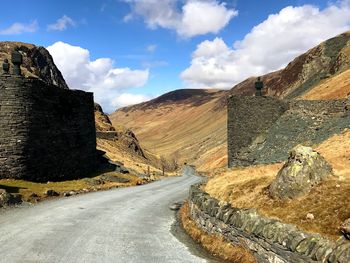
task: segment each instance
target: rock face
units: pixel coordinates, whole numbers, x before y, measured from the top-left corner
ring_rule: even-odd
[[[69,89],[61,73],[55,65],[52,57],[48,51],[44,47],[40,47],[30,44],[18,42],[0,42],[0,66],[5,59],[11,60],[11,53],[14,48],[18,48],[18,50],[23,56],[23,63],[21,67],[22,72],[25,77],[35,77],[40,79],[46,83],[50,85],[54,85],[60,88],[65,89]],[[12,69],[9,70],[12,71]]]
[[[95,124],[97,133],[97,138],[112,141],[116,143],[120,147],[126,150],[132,154],[137,155],[145,159],[145,155],[136,136],[135,135],[132,130],[126,128],[120,125],[114,127],[111,122],[108,116],[104,113],[102,107],[98,104],[96,102],[94,107],[95,113]]]
[[[273,198],[288,199],[292,199],[309,193],[312,187],[324,180],[332,174],[332,168],[321,155],[309,147],[298,145],[291,152],[288,160],[279,172],[276,178],[270,186],[269,188],[270,194]]]

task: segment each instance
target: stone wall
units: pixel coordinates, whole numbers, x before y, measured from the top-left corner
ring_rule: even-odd
[[[313,262],[344,263],[350,262],[350,242],[345,239],[339,239],[336,243],[316,234],[305,233],[292,225],[284,224],[277,220],[264,217],[260,215],[253,209],[241,209],[235,208],[225,202],[220,202],[201,190],[200,185],[195,185],[191,187],[189,196],[190,212],[190,216],[202,230],[210,234],[216,234],[222,236],[234,245],[242,246],[253,253],[259,263],[309,263]]]
[[[270,97],[261,97],[239,96],[230,96],[228,100],[228,135],[227,133],[228,141],[228,161],[229,167],[235,166],[238,162],[242,165],[247,165],[251,162],[244,156],[247,149],[259,135],[267,133],[269,129],[288,108],[288,104],[280,100]]]
[[[38,181],[72,179],[87,175],[96,169],[97,165],[96,138],[94,114],[93,94],[80,91],[59,89],[55,86],[51,86],[37,79],[3,74],[0,78],[0,178],[11,178]]]
[[[348,109],[349,100],[319,101],[284,101],[272,98],[260,97],[242,97],[234,96],[229,98],[228,103],[228,147],[229,167],[236,166],[243,166],[257,164],[265,164],[284,161],[288,158],[289,151],[298,144],[303,144],[307,146],[313,146],[325,140],[334,134],[339,133],[346,128],[350,128],[350,115]]]

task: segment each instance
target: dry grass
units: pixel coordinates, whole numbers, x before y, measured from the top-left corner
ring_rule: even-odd
[[[316,148],[327,160],[334,168],[334,172],[336,176],[324,182],[313,189],[309,195],[292,201],[280,201],[271,199],[267,193],[266,189],[275,177],[282,165],[278,164],[237,169],[225,172],[209,180],[205,189],[210,195],[220,200],[224,200],[230,202],[233,206],[243,208],[257,208],[260,213],[267,216],[278,218],[284,222],[294,224],[306,231],[311,232],[320,233],[332,239],[339,238],[338,226],[346,219],[350,217],[350,202],[349,198],[350,188],[350,132],[345,130],[342,134],[333,136]],[[315,219],[311,221],[305,219],[308,213],[314,214]]]
[[[350,91],[350,70],[347,70],[333,77],[322,82],[311,90],[302,96],[301,99],[312,100],[322,100],[341,99],[346,98]]]
[[[51,189],[57,192],[61,193],[71,191],[80,191],[84,189],[88,191],[103,190],[119,187],[125,187],[137,185],[141,181],[137,176],[129,174],[121,174],[113,172],[107,172],[91,178],[92,179],[98,179],[102,175],[106,175],[115,176],[128,179],[131,181],[127,183],[106,182],[105,184],[94,186],[92,186],[88,183],[86,178],[82,179],[58,182],[38,183],[21,180],[5,179],[0,180],[0,188],[6,190],[11,193],[20,193],[24,201],[31,201],[30,195],[34,193],[37,194],[40,200],[46,199],[45,191]]]
[[[223,238],[218,236],[210,235],[201,230],[196,224],[189,216],[189,206],[186,202],[180,211],[180,217],[182,225],[186,231],[195,241],[199,243],[212,254],[228,262],[239,263],[256,263],[256,259],[245,249],[242,247],[234,246]]]

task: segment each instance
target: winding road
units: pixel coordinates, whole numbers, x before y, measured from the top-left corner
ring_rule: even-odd
[[[200,181],[199,177],[193,176],[193,170],[189,167],[185,167],[182,177],[169,178],[146,185],[127,188],[123,188],[48,201],[34,206],[8,210],[0,214],[0,262],[90,262],[148,262],[152,263],[183,262],[207,262],[207,260],[192,254],[187,247],[171,234],[170,230],[175,218],[174,213],[168,207],[174,202],[185,199],[190,185]]]

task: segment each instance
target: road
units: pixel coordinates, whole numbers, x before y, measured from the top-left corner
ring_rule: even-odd
[[[187,166],[182,177],[169,178],[149,184],[135,187],[123,188],[60,199],[44,202],[34,206],[8,210],[0,214],[0,262],[75,262],[148,262],[152,263],[183,262],[207,262],[206,260],[191,253],[188,248],[170,233],[171,226],[174,221],[174,212],[168,208],[172,203],[186,198],[190,185],[200,181],[199,177],[193,176],[191,169]]]

